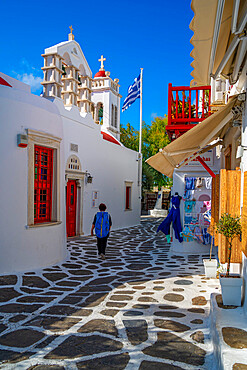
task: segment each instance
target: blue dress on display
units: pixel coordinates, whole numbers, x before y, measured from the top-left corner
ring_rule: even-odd
[[[167,216],[158,227],[157,232],[160,230],[161,231],[166,235],[170,235],[170,228],[171,222],[172,222],[175,235],[175,238],[179,240],[180,243],[184,241],[180,234],[182,232],[182,228],[180,218],[180,210],[179,206],[181,198],[177,195],[173,196],[172,196],[171,200],[172,206]]]

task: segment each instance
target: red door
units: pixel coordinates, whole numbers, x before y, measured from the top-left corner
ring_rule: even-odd
[[[68,237],[75,236],[76,234],[76,210],[77,190],[76,181],[74,180],[69,180],[67,183],[67,187],[66,206],[66,217],[67,231],[67,235]]]

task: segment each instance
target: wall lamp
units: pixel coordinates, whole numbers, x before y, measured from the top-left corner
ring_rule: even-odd
[[[93,178],[90,173],[86,170],[86,175],[85,173],[86,179],[86,184],[89,183],[91,184],[93,179]]]

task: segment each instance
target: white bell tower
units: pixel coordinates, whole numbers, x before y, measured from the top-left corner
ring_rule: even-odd
[[[102,54],[99,60],[101,62],[101,66],[98,72],[96,73],[92,82],[92,101],[94,105],[94,118],[95,122],[102,125],[102,129],[109,132],[113,135],[119,140],[120,138],[120,100],[121,96],[119,93],[119,80],[117,79],[112,80],[110,77],[110,72],[104,70],[104,64],[105,59]]]

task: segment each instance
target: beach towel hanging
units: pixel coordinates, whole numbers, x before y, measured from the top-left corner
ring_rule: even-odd
[[[181,233],[182,238],[183,236],[183,241],[185,242],[189,242],[193,241],[193,234],[191,230],[188,226],[185,226],[182,232]]]
[[[204,240],[203,241],[202,229],[198,226],[196,226],[194,230],[194,239],[198,242],[202,244]]]
[[[185,201],[184,208],[185,213],[189,213],[193,212],[193,210],[195,206],[196,202],[191,200],[187,201]]]

